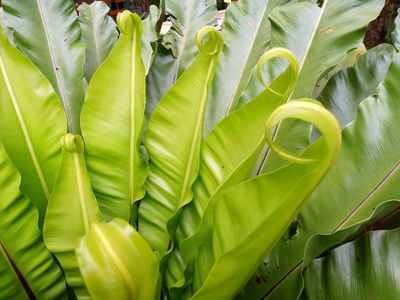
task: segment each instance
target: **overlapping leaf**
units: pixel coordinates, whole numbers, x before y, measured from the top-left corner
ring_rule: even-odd
[[[263,139],[265,123],[272,112],[280,105],[284,103],[296,82],[298,71],[298,64],[294,55],[285,49],[275,48],[263,55],[259,63],[259,70],[268,61],[276,57],[282,57],[288,59],[291,63],[289,68],[261,94],[248,104],[221,121],[205,139],[201,151],[199,176],[193,186],[194,200],[185,207],[180,218],[176,236],[179,246],[173,252],[169,260],[166,278],[168,288],[173,289],[171,297],[178,298],[177,294],[182,292],[181,288],[185,281],[183,277],[187,264],[193,263],[197,259],[199,246],[206,240],[213,227],[213,219],[218,197],[229,188],[249,178],[259,154],[265,143]]]
[[[85,46],[81,39],[81,31],[74,7],[73,1],[64,1],[42,0],[33,1],[17,0],[6,0],[1,2],[5,13],[5,25],[13,30],[13,41],[25,56],[34,63],[37,68],[42,72],[51,83],[59,97],[66,113],[70,132],[76,134],[80,132],[79,119],[86,88],[86,83],[83,73]]]
[[[196,43],[196,33],[198,29],[204,26],[213,26],[217,24],[216,15],[217,15],[216,4],[215,0],[184,0],[179,2],[172,0],[165,0],[165,4],[166,14],[171,14],[170,20],[174,23],[168,34],[164,38],[164,45],[173,50],[171,53],[162,49],[160,54],[161,58],[154,64],[156,69],[153,73],[150,69],[151,76],[147,80],[148,89],[147,102],[157,104],[160,100],[176,81],[179,77],[190,65],[193,61],[198,51]],[[151,114],[151,109],[146,114]],[[165,60],[169,63],[164,64]],[[170,56],[172,52],[174,56]]]
[[[143,33],[141,41],[142,57],[145,67],[146,73],[147,75],[151,67],[155,59],[158,46],[157,40],[158,36],[157,28],[160,16],[162,10],[158,9],[156,5],[150,5],[150,13],[144,21],[143,19]]]
[[[78,7],[79,15],[79,22],[82,33],[82,40],[86,46],[85,56],[84,73],[86,80],[89,82],[95,72],[108,56],[118,39],[118,34],[115,22],[113,20],[108,14],[110,7],[102,1],[95,1],[91,4],[83,3]]]
[[[269,15],[276,7],[296,2],[296,0],[255,0],[251,1],[239,1],[235,3],[232,2],[226,11],[225,17],[222,27],[222,34],[225,46],[221,53],[220,62],[216,72],[216,76],[211,88],[209,104],[206,111],[205,122],[205,135],[209,133],[218,122],[229,113],[235,110],[240,96],[248,81],[252,70],[256,66],[259,59],[266,50],[269,45],[271,37],[270,33],[271,29],[271,24],[268,19]],[[264,89],[262,88],[253,95],[252,99]]]
[[[315,101],[307,100],[294,101],[275,110],[267,121],[266,130],[266,139],[271,148],[293,163],[276,171],[258,176],[234,187],[223,194],[218,202],[215,212],[214,228],[212,234],[212,244],[208,247],[208,253],[203,253],[195,264],[194,279],[193,283],[195,294],[193,299],[206,299],[212,296],[214,300],[232,298],[238,293],[266,255],[272,249],[306,201],[311,193],[332,166],[340,150],[341,140],[340,128],[333,116]],[[274,127],[282,120],[287,118],[300,118],[305,121],[312,122],[321,130],[323,136],[312,145],[300,156],[293,155],[272,142]]]
[[[268,281],[258,285],[255,280],[250,281],[242,295],[245,298],[259,298],[264,295],[269,299],[281,299],[285,297],[293,297],[301,288],[301,279],[300,272],[306,243],[310,237],[316,233],[327,234],[346,228],[367,218],[376,207],[383,201],[400,198],[400,191],[398,187],[400,159],[400,139],[399,115],[400,108],[397,96],[400,92],[399,76],[400,72],[400,56],[396,55],[385,78],[379,86],[377,96],[368,98],[361,103],[358,112],[358,118],[343,130],[343,146],[337,162],[335,166],[312,196],[301,212],[296,226],[297,232],[291,239],[281,240],[265,261],[265,265],[260,268],[258,275],[268,276]]]
[[[386,299],[396,299],[400,297],[400,289],[398,283],[400,279],[400,253],[398,245],[400,241],[400,229],[393,230],[369,232],[365,234],[358,240],[354,242],[346,244],[332,251],[325,257],[314,261],[309,265],[305,271],[305,282],[304,299],[342,299],[346,298],[359,299],[375,298]]]
[[[57,258],[64,270],[68,285],[72,287],[78,299],[90,299],[89,294],[82,278],[75,253],[75,244],[78,239],[86,234],[91,224],[104,222],[104,219],[100,212],[96,199],[92,191],[90,184],[89,176],[87,172],[83,153],[84,147],[82,138],[78,135],[67,134],[62,140],[63,152],[62,160],[58,176],[46,214],[43,230],[44,240],[47,247]]]
[[[146,197],[142,200],[139,210],[139,231],[154,249],[163,255],[167,252],[170,241],[174,236],[177,220],[177,215],[181,208],[192,200],[192,195],[191,187],[198,174],[200,155],[200,147],[202,136],[204,113],[208,98],[208,93],[215,71],[218,56],[222,47],[222,39],[213,27],[208,26],[200,29],[196,37],[197,43],[200,51],[192,64],[162,99],[156,108],[148,124],[145,143],[151,161],[149,178],[146,183],[147,192]]]
[[[5,299],[66,299],[66,286],[63,275],[60,269],[45,246],[43,240],[41,233],[37,226],[37,211],[31,202],[27,197],[20,193],[19,188],[21,177],[9,158],[2,144],[0,142],[0,195],[1,199],[0,204],[0,272],[1,276],[0,285],[0,298]]]
[[[145,193],[144,183],[148,172],[148,166],[146,160],[139,154],[139,149],[144,127],[145,91],[145,68],[141,57],[140,42],[143,26],[139,16],[126,11],[118,17],[118,23],[121,33],[119,40],[108,58],[98,70],[92,80],[88,89],[82,113],[82,130],[85,140],[86,150],[85,157],[93,188],[101,209],[107,220],[117,217],[129,221],[132,207],[133,221],[135,223],[137,208],[134,202],[142,198]]]
[[[115,219],[107,224],[93,224],[88,232],[79,242],[76,251],[80,268],[86,284],[93,299],[135,299],[142,300],[155,299],[157,285],[157,281],[159,274],[159,264],[158,255],[154,253],[147,243],[127,222],[120,219]]]
[[[14,47],[8,43],[7,38],[0,27],[0,139],[10,155],[11,159],[21,174],[22,178],[21,191],[31,199],[39,211],[39,223],[42,228],[44,216],[50,195],[56,179],[61,156],[61,147],[59,143],[60,137],[66,133],[66,120],[59,101],[56,94],[48,81],[33,64]]]

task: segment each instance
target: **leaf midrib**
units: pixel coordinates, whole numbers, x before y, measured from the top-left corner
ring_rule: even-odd
[[[72,134],[74,134],[73,128],[72,125],[72,121],[71,114],[69,109],[68,102],[66,98],[64,90],[58,71],[57,72],[56,62],[53,49],[51,42],[50,36],[49,35],[47,23],[46,23],[42,6],[41,1],[42,0],[37,0],[38,7],[43,26],[45,32],[46,40],[48,46],[50,57],[52,62],[53,70],[57,80],[58,88],[60,92],[63,104],[66,114],[68,122],[69,129]]]
[[[236,95],[239,85],[242,80],[242,75],[243,77],[244,70],[247,65],[248,60],[254,46],[255,41],[258,36],[260,30],[261,24],[268,7],[269,1],[267,0],[259,21],[257,25],[257,30],[256,30],[251,42],[250,46],[248,49],[245,59],[245,64],[243,64],[237,81],[236,81],[234,89],[226,111],[224,117],[225,117],[230,113],[232,109],[232,105]]]
[[[126,267],[124,263],[118,255],[114,250],[112,246],[99,228],[97,224],[92,224],[92,229],[97,233],[100,242],[101,242],[109,256],[121,278],[127,290],[129,291],[130,299],[136,299],[138,291],[134,280],[131,275],[129,271]]]
[[[25,292],[28,298],[32,300],[36,300],[36,296],[35,295],[31,289],[23,275],[14,261],[6,248],[2,240],[0,238],[0,253],[2,253],[7,262],[8,262],[10,267],[13,271],[19,282],[20,283],[22,288]]]
[[[299,77],[303,67],[315,37],[317,30],[319,26],[326,7],[329,0],[324,1],[317,19],[315,23],[308,42],[304,52],[301,60],[299,63],[299,72],[298,70]],[[271,152],[269,146],[268,148],[260,166],[258,170],[257,175],[260,175],[266,163]],[[273,134],[272,142],[273,140],[274,142],[277,135],[281,125],[281,121],[277,126]],[[296,87],[296,85],[292,90],[290,94],[285,103],[288,103],[291,99],[293,93]]]
[[[91,5],[89,5],[89,9],[91,14],[93,30],[94,38],[95,48],[96,50],[97,62],[99,68],[101,64],[100,54],[99,51],[99,47],[98,42],[97,33],[95,21],[95,16],[93,14],[93,10]]]
[[[188,161],[186,165],[185,175],[179,199],[177,208],[179,208],[186,204],[184,201],[187,191],[189,182],[190,172],[193,167],[193,163],[196,146],[203,126],[201,125],[203,124],[202,120],[204,116],[208,94],[207,86],[212,73],[214,68],[214,64],[216,59],[215,55],[211,60],[209,66],[206,77],[205,85],[203,88],[203,92],[202,97],[200,103],[200,110],[197,117],[194,135],[191,143],[189,156]]]
[[[399,167],[400,169],[400,161],[398,161],[394,166],[383,178],[379,183],[375,185],[375,186],[351,212],[345,217],[343,221],[338,224],[331,232],[330,234],[332,234],[336,232],[341,229],[342,226],[364,205],[369,198],[371,198],[374,194],[393,174]],[[290,277],[295,271],[297,269],[301,266],[304,260],[301,260],[296,266],[291,269],[263,296],[263,299],[267,299],[269,295],[271,295],[276,288],[278,287]]]
[[[35,151],[26,125],[17,100],[9,77],[5,66],[3,57],[0,52],[0,68],[2,72],[4,80],[6,84],[12,103],[23,133],[24,138],[35,169],[42,187],[44,194],[48,202],[50,199],[50,193],[38,160]]]

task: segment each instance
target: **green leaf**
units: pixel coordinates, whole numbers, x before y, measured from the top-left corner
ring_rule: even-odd
[[[182,1],[166,0],[165,3],[166,9],[166,13],[172,15],[171,19],[173,26],[167,36],[177,51],[176,58],[177,56],[176,63],[174,67],[174,83],[189,67],[194,59],[194,55],[197,53],[196,34],[199,28],[206,26],[215,26],[217,23],[216,17],[217,13],[216,5],[216,1],[212,0],[188,0]]]
[[[166,13],[172,15],[170,18],[173,24],[172,28],[163,39],[163,43],[158,46],[157,53],[154,63],[148,72],[146,83],[147,89],[146,102],[147,100],[146,116],[148,120],[155,107],[181,75],[190,65],[193,61],[198,50],[196,42],[196,33],[199,28],[208,25],[213,26],[217,24],[216,15],[217,15],[216,2],[212,0],[189,0],[181,1],[165,0],[160,4],[166,6]]]
[[[310,97],[314,88],[321,78],[344,59],[348,51],[358,47],[362,42],[367,24],[378,16],[384,4],[384,0],[369,0],[365,1],[357,0],[342,1],[338,0],[326,0],[321,8],[314,4],[303,2],[275,9],[269,17],[272,24],[271,33],[271,47],[284,47],[293,52],[300,61],[300,74],[298,82],[290,98],[295,99],[302,97]],[[263,89],[253,74],[245,93],[248,93],[247,99],[251,99]],[[285,65],[279,63],[275,65],[271,64],[263,73],[264,78],[269,81],[282,71]]]
[[[63,275],[61,271],[53,259],[50,252],[45,247],[41,233],[37,226],[37,212],[30,200],[19,191],[19,186],[21,177],[9,158],[2,144],[0,142],[0,195],[1,199],[0,204],[0,272],[1,276],[0,287],[0,299],[66,299],[66,287]]]
[[[164,96],[172,86],[174,82],[173,74],[171,71],[176,63],[175,59],[172,54],[172,50],[168,49],[161,43],[157,48],[157,54],[155,60],[148,73],[146,79],[146,107],[145,111],[146,121],[148,122],[155,108],[159,102]]]
[[[360,56],[354,68],[348,68],[338,72],[331,78],[325,88],[317,99],[337,118],[342,128],[357,118],[357,110],[360,103],[366,98],[376,93],[377,87],[384,77],[395,54],[394,48],[388,44],[381,44]]]
[[[175,216],[181,208],[192,200],[192,194],[191,187],[198,174],[199,165],[204,113],[208,98],[208,93],[216,67],[217,59],[223,44],[221,37],[213,27],[208,26],[200,29],[196,37],[200,51],[192,64],[167,93],[156,108],[148,124],[145,143],[151,163],[149,176],[146,184],[147,192],[146,196],[142,201],[139,208],[139,231],[154,249],[162,255],[166,253],[171,239],[173,240],[177,220]],[[207,34],[207,40],[203,41]]]
[[[148,172],[148,166],[146,160],[141,156],[139,149],[144,126],[145,92],[145,70],[141,56],[140,45],[140,38],[143,30],[142,23],[139,16],[126,11],[118,16],[118,24],[121,34],[115,47],[108,58],[94,75],[87,92],[81,118],[83,135],[85,139],[86,151],[85,156],[94,192],[98,200],[100,208],[107,220],[117,217],[128,221],[130,217],[130,211],[132,207],[135,215],[138,208],[133,203],[142,198],[145,193],[144,183]],[[117,80],[109,80],[113,77]]]
[[[113,20],[108,14],[110,9],[107,4],[101,1],[96,1],[91,4],[83,3],[78,7],[79,15],[79,22],[82,33],[82,40],[86,46],[85,56],[84,73],[86,80],[89,82],[95,72],[108,56],[118,39],[118,33],[115,22]]]
[[[120,219],[115,219],[107,224],[92,224],[90,229],[86,235],[80,240],[76,250],[79,266],[89,291],[93,299],[136,299],[140,300],[155,299],[157,280],[159,273],[159,265],[158,254],[153,252],[151,248],[138,232],[133,229],[127,222]]]
[[[394,22],[395,27],[391,35],[390,39],[395,47],[399,52],[400,48],[400,17],[398,16],[397,16]],[[398,12],[399,14],[399,11]]]
[[[59,97],[66,113],[70,132],[76,134],[80,132],[79,118],[86,89],[86,82],[83,75],[83,70],[85,46],[81,39],[81,31],[74,7],[73,1],[63,1],[41,0],[34,1],[16,0],[5,0],[1,2],[5,13],[5,24],[14,31],[13,36],[13,41],[21,52],[42,72],[51,83]]]
[[[275,110],[267,121],[265,137],[270,147],[284,158],[292,162],[287,166],[276,171],[258,176],[232,188],[222,195],[218,202],[215,212],[214,227],[208,253],[204,253],[195,264],[194,279],[193,283],[195,294],[192,299],[205,299],[211,297],[215,299],[229,299],[234,297],[245,284],[263,259],[278,241],[286,229],[305,203],[309,195],[315,188],[333,165],[340,150],[341,140],[340,128],[334,117],[317,102],[310,99],[304,99],[286,104]],[[305,121],[314,123],[324,135],[300,155],[290,153],[272,141],[275,126],[281,121],[288,118],[299,118]],[[212,260],[211,264],[204,263],[203,260]],[[208,265],[213,267],[207,270]]]
[[[194,199],[184,208],[180,218],[176,234],[179,248],[174,249],[173,257],[169,262],[166,276],[168,288],[180,288],[184,281],[183,274],[187,263],[192,263],[196,260],[198,249],[202,242],[206,241],[210,231],[212,232],[215,209],[219,195],[231,187],[249,178],[261,150],[265,144],[264,138],[265,124],[272,112],[286,100],[297,80],[298,68],[298,62],[294,55],[285,49],[276,48],[269,51],[262,56],[259,63],[259,70],[268,61],[276,57],[282,57],[290,60],[290,67],[262,93],[252,101],[240,109],[234,112],[222,120],[205,139],[201,149],[199,176],[193,186]],[[172,298],[178,298],[178,295],[171,295]],[[180,261],[175,259],[182,255]]]
[[[357,299],[396,299],[400,297],[400,289],[398,283],[400,276],[400,251],[398,245],[400,241],[400,229],[386,231],[378,231],[365,233],[359,240],[344,245],[330,252],[326,257],[316,260],[309,265],[305,271],[305,285],[304,296],[308,299],[342,299],[346,298]]]
[[[32,63],[8,42],[7,38],[0,27],[0,137],[13,162],[22,175],[21,191],[30,198],[39,211],[39,226],[42,227],[45,213],[49,198],[57,176],[58,169],[61,159],[61,148],[58,142],[60,138],[66,131],[66,120],[57,96],[48,81]]]
[[[156,5],[150,5],[150,13],[144,21],[143,19],[143,33],[141,41],[142,57],[144,64],[145,64],[146,74],[148,73],[155,59],[158,46],[157,39],[158,41],[158,35],[157,28],[160,17],[162,10],[158,9]]]
[[[378,95],[364,100],[360,105],[357,119],[345,127],[343,131],[343,146],[335,166],[317,189],[312,195],[300,214],[297,226],[297,234],[290,240],[281,240],[266,260],[259,273],[269,277],[267,281],[261,285],[257,285],[254,279],[250,282],[243,293],[243,298],[261,298],[264,294],[267,299],[274,299],[291,298],[298,293],[302,282],[300,274],[306,244],[311,236],[315,234],[329,234],[349,227],[367,218],[380,203],[392,199],[399,199],[400,195],[398,187],[400,159],[400,120],[398,95],[400,91],[398,80],[400,72],[400,56],[396,55],[385,77],[378,88]]]
[[[241,94],[245,88],[252,70],[257,64],[259,59],[266,50],[269,44],[271,36],[270,34],[271,26],[268,17],[272,10],[279,6],[296,2],[296,0],[252,0],[251,2],[247,1],[240,1],[236,3],[231,3],[226,11],[225,18],[222,25],[222,34],[225,46],[220,55],[220,62],[216,72],[215,79],[211,88],[209,104],[206,111],[205,122],[205,134],[206,136],[219,121],[237,108],[237,103]],[[251,99],[257,96],[264,88],[256,92]],[[282,73],[283,69],[278,73]]]
[[[85,235],[92,223],[97,223],[104,222],[104,219],[100,212],[96,199],[91,189],[89,177],[86,168],[83,151],[84,151],[83,139],[78,135],[67,134],[62,140],[63,154],[62,160],[58,176],[47,211],[43,230],[44,240],[47,247],[57,258],[64,270],[68,285],[73,288],[78,299],[88,299],[89,295],[78,267],[75,251],[75,243],[77,239]]]

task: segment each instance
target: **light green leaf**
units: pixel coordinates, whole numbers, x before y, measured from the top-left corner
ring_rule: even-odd
[[[208,26],[200,29],[196,37],[200,51],[192,64],[167,93],[156,108],[148,124],[145,142],[151,163],[149,176],[146,183],[147,191],[146,197],[142,201],[139,208],[139,231],[154,249],[164,255],[168,250],[170,239],[174,240],[177,218],[174,218],[181,208],[192,200],[192,194],[191,187],[198,174],[203,125],[204,112],[208,99],[208,93],[215,71],[218,56],[223,44],[221,37],[213,27]],[[203,41],[207,34],[207,40]]]
[[[47,211],[43,230],[44,240],[47,247],[57,258],[64,270],[68,285],[72,287],[78,299],[88,299],[89,295],[78,267],[75,251],[75,243],[77,239],[85,235],[92,223],[97,223],[104,222],[104,219],[100,212],[96,199],[91,189],[89,177],[86,168],[83,151],[84,151],[83,139],[78,135],[67,134],[62,140],[63,155],[58,177],[49,204]]]
[[[306,245],[310,237],[315,234],[329,234],[349,227],[367,218],[381,202],[400,198],[400,192],[398,188],[400,159],[400,120],[398,95],[400,91],[399,79],[400,69],[400,56],[396,55],[385,77],[379,86],[377,96],[371,97],[363,101],[359,106],[357,119],[345,127],[343,131],[343,146],[335,166],[313,194],[301,212],[296,226],[298,232],[292,239],[280,241],[276,247],[265,260],[265,264],[259,269],[261,276],[268,276],[268,281],[259,286],[253,279],[248,285],[243,293],[243,298],[260,298],[264,296],[268,299],[274,299],[291,298],[298,293],[302,282],[300,274]]]
[[[92,224],[90,229],[86,235],[80,239],[76,250],[79,266],[89,291],[93,299],[135,299],[142,300],[155,299],[157,280],[159,273],[159,265],[158,254],[153,252],[151,248],[138,232],[131,227],[127,222],[120,219],[115,219],[107,224]]]
[[[56,179],[61,157],[61,148],[58,142],[61,136],[66,133],[66,120],[57,96],[48,81],[33,64],[14,47],[8,43],[7,38],[0,27],[0,139],[10,155],[11,159],[21,174],[22,178],[21,191],[31,199],[39,211],[39,228],[43,225],[44,216],[50,195]]]
[[[3,0],[1,5],[4,9],[6,26],[13,30],[13,41],[21,51],[46,77],[51,83],[59,97],[66,113],[70,132],[75,134],[80,133],[79,119],[86,88],[86,82],[83,75],[83,70],[85,46],[81,39],[81,31],[73,1],[38,0],[34,1],[16,0]]]
[[[66,285],[62,273],[44,244],[42,236],[37,225],[37,211],[31,202],[27,197],[20,193],[19,188],[21,177],[9,158],[2,144],[0,142],[0,199],[0,272],[1,276],[0,285],[0,299],[66,299]]]
[[[145,193],[144,183],[148,172],[148,166],[146,160],[141,156],[139,149],[144,126],[145,92],[145,70],[141,56],[140,45],[140,38],[143,30],[142,23],[138,15],[126,11],[118,16],[118,24],[121,34],[115,47],[108,58],[96,72],[91,82],[86,96],[81,118],[83,135],[85,139],[86,151],[85,156],[94,192],[98,200],[100,208],[107,220],[117,217],[129,221],[131,208],[135,216],[138,207],[133,203],[142,198]],[[136,223],[134,218],[131,223]],[[115,80],[110,80],[111,76]]]
[[[220,120],[236,109],[239,98],[247,84],[252,70],[257,64],[259,59],[267,49],[271,38],[271,25],[268,19],[269,14],[278,6],[285,5],[296,2],[296,0],[254,0],[250,1],[239,1],[236,3],[232,2],[226,11],[225,18],[222,25],[222,34],[225,46],[220,55],[220,62],[217,69],[214,81],[211,88],[209,104],[206,111],[205,122],[205,130],[204,134],[207,135]],[[262,88],[255,93],[251,99],[257,96],[265,88]],[[283,69],[277,73],[282,73]]]
[[[285,49],[276,48],[269,51],[262,56],[259,63],[259,70],[268,61],[276,57],[282,57],[288,59],[291,63],[289,68],[261,94],[248,104],[222,120],[205,139],[201,149],[201,158],[198,178],[193,185],[194,199],[184,208],[179,221],[176,236],[179,246],[172,253],[173,258],[169,261],[166,278],[169,289],[181,288],[184,281],[183,274],[187,263],[192,263],[197,259],[199,245],[206,241],[213,227],[213,219],[218,198],[224,191],[237,184],[248,179],[261,150],[265,144],[264,138],[265,124],[269,116],[279,105],[283,104],[290,93],[297,79],[298,63],[294,55]],[[172,298],[178,298],[177,294],[171,295]],[[180,261],[175,260],[181,255]]]
[[[84,73],[86,80],[89,82],[95,72],[108,56],[118,39],[118,33],[115,22],[113,20],[108,14],[110,9],[107,4],[101,1],[95,1],[89,5],[87,3],[83,3],[78,7],[79,15],[79,22],[82,33],[82,40],[86,46],[85,56]]]
[[[344,245],[330,252],[326,257],[316,260],[309,265],[305,271],[305,286],[304,295],[305,299],[386,299],[398,299],[400,296],[400,289],[398,283],[400,279],[400,251],[398,245],[400,241],[400,229],[395,230],[370,232],[366,233],[358,240]]]
[[[333,165],[340,150],[341,140],[340,128],[334,117],[317,102],[310,99],[304,99],[286,104],[275,110],[267,121],[266,130],[266,139],[270,147],[284,158],[292,162],[287,166],[273,172],[261,175],[232,188],[222,195],[218,202],[215,212],[214,227],[208,253],[204,253],[195,264],[194,279],[193,283],[195,294],[192,299],[231,299],[237,294],[254,272],[267,253],[271,251],[293,219],[298,213],[312,192]],[[299,118],[305,121],[314,123],[324,135],[312,145],[301,155],[290,153],[272,141],[275,126],[281,121],[288,118]],[[203,260],[210,260],[214,263],[204,263]],[[213,267],[207,270],[207,265]]]

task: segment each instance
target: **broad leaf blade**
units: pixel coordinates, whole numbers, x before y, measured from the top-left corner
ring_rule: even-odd
[[[397,16],[394,23],[395,27],[392,33],[391,34],[391,40],[396,49],[399,50],[400,48],[400,17],[398,16]]]
[[[2,144],[0,142],[0,167],[1,171],[0,180],[0,195],[1,199],[0,204],[0,272],[1,276],[0,287],[0,298],[5,299],[66,299],[66,287],[63,275],[44,244],[42,236],[37,226],[37,212],[35,208],[28,198],[19,192],[19,186],[21,177],[9,158]]]
[[[293,219],[307,200],[309,195],[316,187],[332,166],[340,150],[341,140],[340,128],[333,116],[318,104],[308,101],[294,101],[279,108],[273,113],[267,122],[266,129],[266,137],[269,145],[281,155],[293,163],[276,171],[256,177],[232,188],[222,195],[216,207],[211,251],[203,254],[195,265],[194,289],[196,293],[192,299],[205,299],[211,296],[215,299],[225,299],[234,297],[241,289],[267,253],[270,252]],[[296,117],[306,121],[315,123],[324,135],[301,155],[297,156],[287,152],[271,142],[273,130],[277,123],[283,119]],[[203,259],[214,260],[211,270],[207,271]],[[203,275],[208,271],[208,276]]]
[[[186,268],[186,263],[192,263],[196,260],[198,248],[207,236],[208,232],[212,230],[216,201],[221,194],[231,187],[249,178],[252,172],[253,167],[265,143],[263,139],[265,124],[273,111],[285,101],[297,79],[298,65],[296,58],[288,50],[275,48],[263,55],[259,65],[260,69],[268,60],[277,57],[287,58],[291,63],[289,68],[261,94],[245,106],[226,117],[217,125],[205,139],[202,146],[199,172],[199,176],[193,186],[194,200],[184,208],[179,221],[176,237],[180,248],[175,249],[168,269],[167,284],[170,289],[180,287],[183,279],[183,274],[178,272],[177,263],[183,263],[182,270]],[[182,255],[182,260],[175,261],[176,255]],[[206,210],[207,214],[203,215]]]
[[[86,82],[83,75],[83,70],[85,46],[81,40],[81,32],[74,6],[73,1],[63,1],[41,0],[34,1],[16,0],[6,0],[1,2],[5,12],[5,25],[14,30],[13,41],[25,56],[32,61],[51,83],[59,97],[66,113],[70,132],[75,134],[80,132],[79,118],[86,88]]]
[[[118,23],[121,33],[119,40],[108,58],[98,70],[92,80],[88,89],[82,113],[82,130],[86,145],[86,151],[85,156],[94,192],[98,200],[100,208],[107,220],[117,217],[128,221],[130,217],[130,210],[138,211],[134,202],[144,197],[145,191],[144,184],[148,171],[148,164],[139,152],[139,148],[143,133],[145,101],[145,72],[140,49],[140,37],[143,29],[141,20],[139,16],[126,11],[118,19]],[[110,81],[110,77],[119,79]],[[107,142],[103,142],[106,137]]]
[[[82,40],[86,46],[85,56],[84,73],[86,80],[89,82],[95,72],[108,56],[118,39],[118,34],[115,23],[108,13],[110,9],[103,1],[96,1],[91,4],[83,3],[78,7],[79,15],[79,21],[82,33]]]
[[[93,299],[136,299],[141,300],[154,299],[156,294],[157,280],[159,273],[159,264],[158,255],[154,253],[145,240],[126,222],[120,219],[115,219],[107,224],[93,224],[87,234],[80,240],[76,250],[80,269]]]
[[[243,297],[261,297],[266,294],[268,299],[291,297],[301,289],[301,277],[299,271],[301,267],[306,244],[309,238],[316,233],[327,234],[349,227],[367,218],[380,203],[392,199],[398,199],[400,195],[398,187],[400,159],[400,141],[399,112],[400,108],[397,96],[400,92],[399,78],[400,70],[400,56],[396,55],[390,66],[387,74],[378,88],[378,95],[364,100],[359,107],[357,119],[346,127],[343,131],[343,144],[341,152],[335,166],[311,197],[299,215],[298,228],[299,232],[292,240],[281,240],[266,260],[260,271],[262,275],[269,276],[269,280],[257,288],[255,280],[250,282],[243,293]]]
[[[22,178],[21,191],[31,199],[39,211],[39,224],[41,229],[43,224],[44,216],[50,195],[56,179],[59,165],[61,160],[61,148],[58,142],[60,138],[66,131],[66,120],[57,96],[48,81],[32,63],[15,48],[9,44],[4,33],[0,27],[0,133],[0,138],[9,154],[11,159],[21,174]]]
[[[97,223],[104,222],[104,219],[100,212],[96,199],[91,189],[89,177],[87,172],[83,154],[84,149],[82,137],[68,134],[62,139],[63,147],[63,156],[58,176],[47,211],[43,230],[44,240],[47,247],[57,258],[64,270],[67,282],[73,289],[78,299],[88,299],[89,295],[78,267],[77,259],[75,253],[75,244],[78,238],[84,236],[89,229],[91,223]]]
[[[220,62],[217,69],[214,81],[211,88],[209,104],[206,111],[205,122],[205,134],[206,136],[220,120],[231,112],[235,110],[240,96],[246,86],[252,70],[256,66],[259,59],[266,50],[269,44],[271,36],[270,35],[271,25],[268,18],[273,9],[279,6],[297,2],[294,0],[254,0],[252,1],[240,1],[236,3],[232,2],[226,11],[225,19],[222,25],[222,34],[225,46],[220,56]],[[253,95],[252,99],[264,89],[260,89]]]
[[[139,231],[154,249],[158,251],[163,255],[167,252],[169,243],[173,237],[175,229],[168,223],[182,207],[191,201],[192,195],[191,187],[198,174],[200,150],[200,145],[202,138],[203,121],[205,108],[208,100],[208,93],[215,71],[218,55],[222,47],[222,39],[214,28],[208,26],[201,29],[196,37],[200,51],[193,63],[166,94],[156,108],[148,124],[145,142],[151,162],[150,169],[150,174],[146,183],[147,193],[139,208]],[[208,39],[203,43],[203,38],[208,34]],[[176,223],[176,218],[172,223]]]
[[[379,84],[386,74],[390,64],[395,54],[394,48],[390,45],[386,44],[382,44],[370,50],[359,58],[354,68],[348,68],[338,72],[331,78],[325,88],[322,92],[318,99],[326,108],[334,114],[342,128],[357,118],[357,110],[361,101],[374,94]]]
[[[400,229],[386,231],[378,231],[365,233],[360,239],[354,242],[346,244],[330,252],[326,257],[316,260],[309,265],[305,271],[305,286],[304,295],[306,299],[342,299],[346,298],[359,299],[375,298],[388,299],[396,299],[400,297],[400,288],[398,284],[400,277],[400,251],[398,245],[400,241]]]

